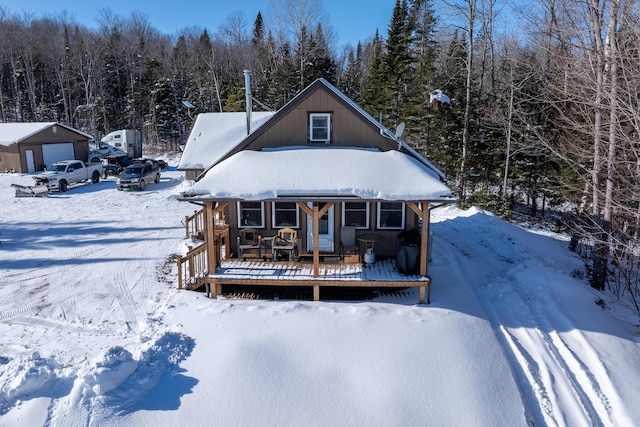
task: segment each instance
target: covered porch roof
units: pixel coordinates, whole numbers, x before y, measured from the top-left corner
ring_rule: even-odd
[[[455,197],[439,175],[425,164],[408,155],[398,151],[383,151],[363,148],[295,147],[257,151],[242,151],[215,165],[198,181],[183,192],[183,200],[226,200],[247,200],[251,201],[292,199],[303,200],[319,199],[334,200],[358,198],[362,200],[381,201],[455,202]]]

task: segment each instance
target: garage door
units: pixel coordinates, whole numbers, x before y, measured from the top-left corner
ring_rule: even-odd
[[[62,143],[58,144],[42,144],[43,159],[44,163],[49,170],[53,163],[63,160],[71,160],[75,159],[73,143]]]

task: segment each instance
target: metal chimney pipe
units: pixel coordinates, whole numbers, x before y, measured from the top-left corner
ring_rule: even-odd
[[[251,72],[248,68],[243,71],[245,78],[245,87],[246,105],[247,135],[251,134],[251,111],[252,113],[251,100],[250,77]]]

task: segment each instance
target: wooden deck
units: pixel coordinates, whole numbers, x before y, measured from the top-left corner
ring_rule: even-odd
[[[318,278],[313,275],[313,263],[297,262],[279,262],[255,260],[244,260],[230,259],[222,261],[215,273],[208,276],[207,283],[207,293],[211,287],[212,298],[220,294],[222,285],[254,286],[264,285],[269,286],[308,286],[314,288],[314,300],[319,300],[319,290],[320,286],[343,287],[371,287],[379,288],[384,287],[395,288],[416,286],[427,287],[431,284],[429,278],[417,275],[405,275],[397,272],[395,259],[378,260],[372,265],[338,263],[334,264],[321,264]]]

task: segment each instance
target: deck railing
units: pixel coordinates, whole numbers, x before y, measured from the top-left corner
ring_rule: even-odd
[[[185,219],[185,224],[186,238],[190,238],[195,241],[196,240],[203,240],[206,235],[207,225],[206,216],[206,212],[203,208],[199,211],[194,211],[194,215],[186,216]]]
[[[185,256],[178,256],[177,262],[178,270],[178,288],[195,289],[205,284],[208,273],[208,259],[207,244],[203,243],[196,247],[189,250]]]

